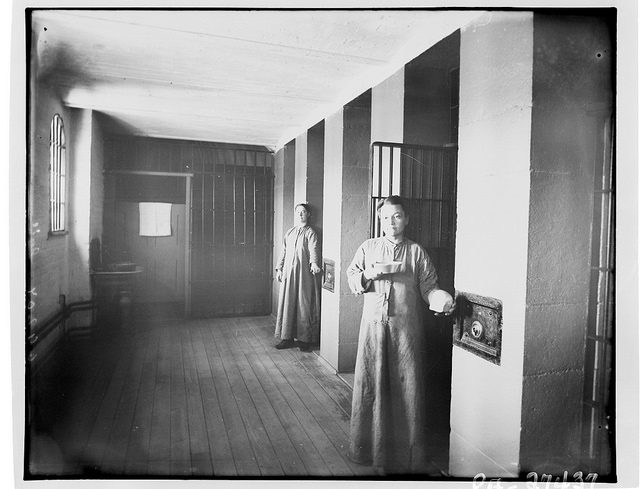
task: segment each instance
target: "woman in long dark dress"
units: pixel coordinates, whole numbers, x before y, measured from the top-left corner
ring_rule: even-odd
[[[311,351],[311,346],[319,342],[320,300],[320,287],[316,275],[320,273],[320,246],[317,234],[308,223],[311,213],[309,205],[302,203],[295,206],[296,225],[285,233],[283,248],[276,268],[277,278],[281,282],[275,333],[275,337],[280,340],[275,347],[281,349],[294,347],[296,338],[301,351]]]
[[[355,294],[364,294],[364,304],[360,328],[355,370],[352,406],[350,456],[356,462],[373,466],[383,473],[427,473],[426,401],[426,385],[424,376],[426,332],[422,315],[422,301],[434,307],[438,301],[438,311],[450,315],[455,305],[450,295],[438,287],[436,271],[430,257],[420,245],[404,237],[404,229],[409,221],[401,198],[394,196],[384,199],[377,209],[384,236],[367,240],[359,247],[347,272],[350,287]],[[381,273],[375,264],[396,262],[398,269],[392,273]]]

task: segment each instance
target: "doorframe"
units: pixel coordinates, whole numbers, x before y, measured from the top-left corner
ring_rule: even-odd
[[[195,174],[191,172],[169,172],[155,171],[133,170],[110,170],[104,173],[111,174],[142,175],[151,176],[167,176],[172,177],[185,178],[185,265],[184,281],[185,295],[184,313],[186,318],[191,315],[191,196],[192,178]]]

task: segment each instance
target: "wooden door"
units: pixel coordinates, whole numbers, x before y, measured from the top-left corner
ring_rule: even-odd
[[[272,154],[262,151],[226,149],[210,152],[206,161],[201,157],[194,170],[192,208],[192,315],[202,317],[241,315],[260,315],[269,314],[271,309],[271,275],[273,200],[273,183]]]

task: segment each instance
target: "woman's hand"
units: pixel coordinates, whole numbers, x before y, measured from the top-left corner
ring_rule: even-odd
[[[384,274],[378,271],[377,271],[372,264],[370,268],[366,268],[363,272],[363,274],[366,280],[376,280]]]
[[[441,289],[433,289],[428,295],[429,308],[433,311],[436,316],[448,316],[452,315],[455,309],[455,300],[449,293]]]
[[[442,312],[443,313],[435,314],[438,315],[450,316],[454,313],[456,306],[456,304],[452,297],[451,300],[446,302]]]
[[[321,272],[321,271],[320,267],[316,264],[315,263],[311,263],[310,268],[311,273],[314,275],[315,275]]]

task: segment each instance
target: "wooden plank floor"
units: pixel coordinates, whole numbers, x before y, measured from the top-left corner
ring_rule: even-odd
[[[82,354],[68,361],[66,381],[60,387],[63,406],[46,418],[56,420],[44,430],[34,426],[29,441],[28,466],[33,477],[103,478],[160,477],[190,478],[231,477],[376,477],[373,469],[352,463],[347,459],[351,390],[313,353],[304,353],[296,349],[278,351],[273,348],[273,323],[270,317],[155,321],[136,325],[135,329],[83,347]]]

